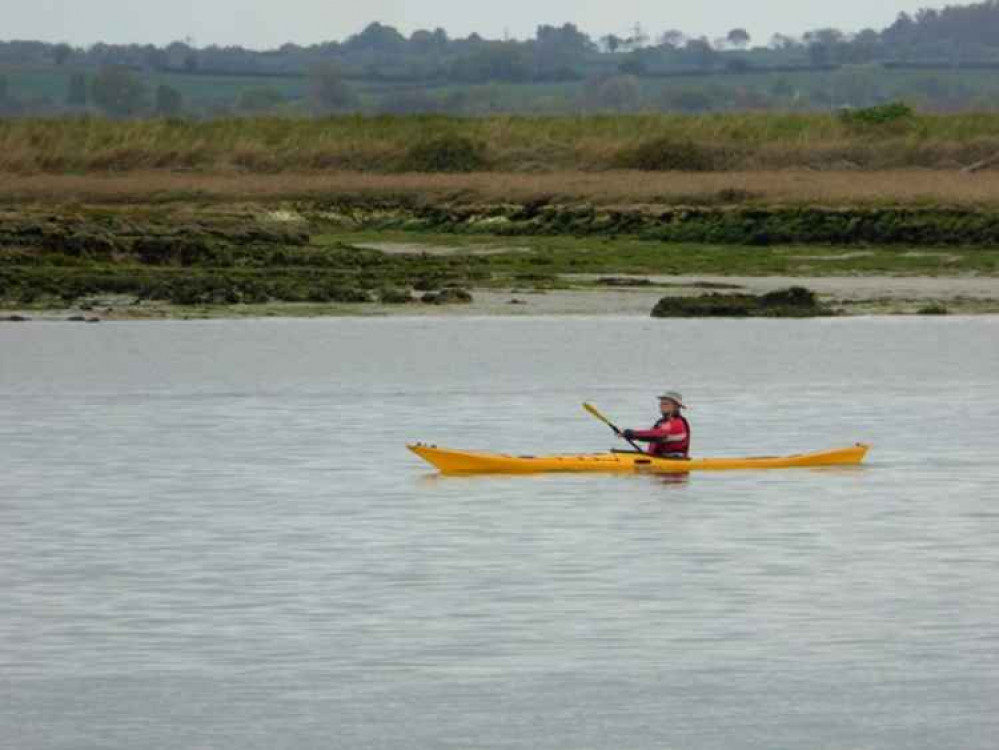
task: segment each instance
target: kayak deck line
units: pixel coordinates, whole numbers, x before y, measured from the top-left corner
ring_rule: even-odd
[[[686,459],[660,458],[637,452],[622,451],[594,454],[568,454],[544,456],[515,455],[449,449],[421,443],[407,444],[407,448],[444,474],[520,474],[562,472],[613,472],[688,473],[693,471],[755,470],[859,465],[864,459],[870,446],[861,442],[849,447],[816,452],[778,456],[691,458]]]

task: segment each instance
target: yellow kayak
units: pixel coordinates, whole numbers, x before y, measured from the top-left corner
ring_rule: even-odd
[[[652,457],[642,453],[626,451],[596,454],[537,456],[516,456],[501,454],[452,450],[419,443],[406,446],[413,452],[445,474],[519,474],[561,472],[640,472],[677,474],[698,471],[776,469],[859,465],[870,449],[868,445],[858,443],[850,447],[811,453],[774,457],[667,459]]]

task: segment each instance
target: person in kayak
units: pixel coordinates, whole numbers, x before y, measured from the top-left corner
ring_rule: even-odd
[[[650,443],[647,452],[651,455],[663,458],[685,459],[689,457],[691,431],[689,423],[681,412],[685,407],[680,392],[668,391],[659,396],[661,417],[650,430],[625,430],[620,434],[623,439]]]

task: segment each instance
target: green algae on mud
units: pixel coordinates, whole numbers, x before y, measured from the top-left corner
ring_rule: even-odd
[[[882,246],[846,247],[806,245],[743,246],[700,243],[670,243],[628,236],[601,237],[583,236],[518,236],[390,230],[362,230],[324,229],[312,239],[315,244],[328,245],[342,243],[361,248],[377,249],[393,255],[407,255],[479,258],[494,274],[548,276],[591,274],[611,275],[616,274],[681,275],[702,274],[744,276],[775,275],[799,276],[884,275],[924,276],[999,275],[999,248],[957,247],[914,249],[910,247]],[[589,283],[600,284],[599,278]]]
[[[758,205],[684,206],[680,205],[598,206],[589,203],[561,204],[539,201],[521,204],[423,204],[414,200],[388,201],[339,199],[327,202],[313,201],[295,206],[302,217],[314,223],[349,229],[491,235],[508,237],[553,236],[633,237],[667,243],[728,244],[753,247],[786,244],[872,245],[924,247],[999,245],[999,211],[968,207],[924,206],[878,206],[846,207]]]

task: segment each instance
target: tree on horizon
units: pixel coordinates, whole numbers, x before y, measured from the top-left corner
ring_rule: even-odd
[[[130,117],[140,114],[146,104],[146,88],[140,79],[121,66],[106,66],[96,75],[91,84],[91,95],[95,104],[107,114],[114,117]]]

